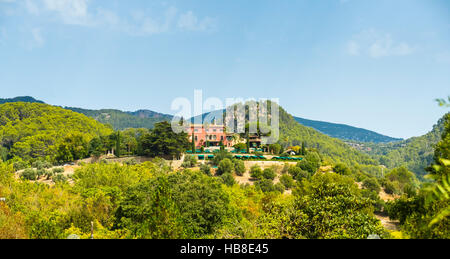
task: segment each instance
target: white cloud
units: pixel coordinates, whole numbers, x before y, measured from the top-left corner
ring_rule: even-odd
[[[75,24],[86,25],[88,22],[88,0],[43,0],[44,5],[47,10],[58,13],[64,22],[68,24]]]
[[[134,11],[127,16],[121,17],[113,11],[101,8],[93,10],[90,4],[91,0],[22,0],[27,11],[31,14],[38,16],[52,14],[65,24],[95,27],[105,27],[137,36],[147,36],[164,33],[175,30],[184,31],[206,31],[212,29],[215,25],[214,20],[208,17],[200,19],[191,11],[185,13],[181,13],[174,7],[168,7],[159,14],[155,14],[149,15],[148,12],[142,10]]]
[[[28,12],[34,15],[40,14],[39,13],[40,11],[38,6],[36,5],[36,1],[32,0],[26,0],[25,2],[25,6]]]
[[[406,56],[412,54],[417,49],[409,44],[404,42],[399,42],[395,41],[391,35],[387,33],[380,33],[372,29],[370,30],[366,30],[354,36],[352,40],[347,43],[347,53],[354,56],[363,55],[367,55],[372,58],[378,59],[379,58],[394,56]]]

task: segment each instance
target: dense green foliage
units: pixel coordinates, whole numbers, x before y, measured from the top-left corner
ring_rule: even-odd
[[[440,141],[444,130],[444,124],[450,115],[450,114],[446,114],[443,118],[442,117],[429,133],[419,137],[415,137],[402,141],[394,143],[372,144],[368,143],[364,143],[365,146],[371,150],[366,153],[371,155],[376,159],[380,161],[380,163],[391,169],[402,166],[415,173],[419,179],[423,180],[424,175],[427,173],[425,169],[433,162],[434,150],[435,145]]]
[[[179,158],[183,152],[190,148],[190,142],[189,144],[187,133],[182,132],[178,133],[173,132],[170,124],[166,121],[155,124],[155,128],[149,133],[142,135],[139,140],[140,149],[139,154],[154,157],[167,157],[172,158],[174,157]]]
[[[366,129],[358,128],[343,124],[338,124],[326,122],[310,120],[305,119],[297,117],[293,117],[296,121],[305,126],[310,127],[331,137],[336,138],[343,140],[352,140],[362,142],[384,143],[400,141],[403,139],[394,138],[383,135]]]
[[[441,140],[436,146],[432,165],[426,169],[431,173],[427,176],[435,182],[426,184],[421,188],[418,194],[414,192],[408,191],[400,198],[388,204],[387,209],[391,218],[395,219],[399,219],[403,231],[409,236],[413,238],[450,238],[450,184],[450,116],[448,113],[445,118],[444,129]],[[395,177],[398,179],[407,179],[410,175],[403,173]]]
[[[67,157],[71,156],[71,160],[82,158],[86,155],[86,147],[91,139],[98,136],[104,136],[113,132],[106,126],[92,119],[80,114],[57,107],[39,103],[20,103],[8,103],[0,105],[0,144],[9,150],[9,158],[17,157],[26,160],[41,158],[51,161],[57,161],[62,157]]]
[[[350,147],[340,140],[328,136],[313,129],[300,124],[289,114],[282,108],[280,106],[280,142],[284,147],[293,146],[299,146],[304,142],[307,148],[312,148],[316,150],[325,157],[327,157],[336,163],[342,162],[348,165],[365,164],[377,164],[377,161],[374,160],[367,155],[360,152]]]
[[[111,125],[115,130],[123,130],[129,128],[153,128],[156,123],[164,121],[170,121],[172,118],[172,116],[148,111],[124,112],[119,110],[108,109],[96,110],[91,110],[79,108],[69,107],[64,107],[72,111],[83,114],[96,120],[102,123]]]

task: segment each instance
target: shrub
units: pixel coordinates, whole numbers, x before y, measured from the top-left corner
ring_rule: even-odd
[[[65,182],[69,179],[64,175],[62,174],[58,174],[56,175],[52,178],[53,182],[57,183],[60,182]]]
[[[280,183],[284,186],[286,190],[291,189],[294,185],[294,181],[291,175],[285,174],[280,177]]]
[[[387,194],[396,194],[400,193],[400,187],[397,181],[393,182],[388,180],[385,184],[384,189]]]
[[[232,154],[224,150],[222,150],[217,153],[216,153],[214,158],[213,160],[213,164],[215,165],[219,165],[219,164],[222,160],[227,159],[232,160],[233,158]]]
[[[278,192],[283,193],[285,189],[283,185],[279,183],[276,185],[274,185],[272,180],[267,179],[263,179],[255,183],[255,187],[265,193],[272,192]]]
[[[132,158],[127,160],[123,163],[125,164],[128,165],[134,165],[138,164],[135,158]]]
[[[196,157],[192,155],[186,155],[184,159],[184,162],[182,163],[182,167],[187,168],[191,168],[196,166],[198,161]]]
[[[36,173],[37,172],[38,179],[39,178],[48,174],[47,171],[48,170],[42,169],[37,169]]]
[[[236,175],[241,176],[245,173],[246,169],[245,170],[245,165],[243,161],[235,159],[234,161],[233,159],[234,165],[234,170],[236,174]]]
[[[253,179],[261,179],[263,175],[263,172],[261,168],[257,165],[253,165],[250,170],[250,174]]]
[[[378,182],[376,178],[368,177],[370,178],[368,178],[364,180],[362,185],[364,188],[374,192],[379,193],[381,188],[379,183]]]
[[[63,167],[56,167],[58,168],[53,168],[52,170],[54,174],[59,174],[64,172],[65,171]]]
[[[275,171],[271,168],[267,168],[265,169],[264,169],[263,173],[263,177],[270,180],[274,180],[276,176]]]
[[[26,169],[20,174],[22,175],[20,175],[22,179],[29,180],[36,180],[38,175],[37,174],[36,170],[32,169],[28,168],[30,169]]]
[[[17,171],[27,168],[28,164],[27,166],[27,163],[21,160],[14,162],[13,165],[15,171]]]
[[[233,172],[234,166],[231,160],[227,158],[225,158],[219,163],[217,173],[219,175],[228,174],[226,173],[232,174]]]
[[[212,174],[211,171],[211,167],[207,164],[202,164],[200,167],[200,171],[205,174],[209,176],[213,175]]]
[[[226,173],[222,175],[221,174],[221,179],[222,179],[225,185],[229,186],[233,186],[235,183],[235,181],[233,175],[230,173]]]
[[[338,164],[333,167],[333,171],[338,174],[343,175],[349,175],[351,174],[351,170],[344,164],[342,163],[340,163]]]

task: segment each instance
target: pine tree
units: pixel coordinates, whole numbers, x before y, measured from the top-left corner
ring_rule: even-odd
[[[192,153],[194,154],[196,151],[195,139],[194,130],[192,133]]]
[[[247,147],[247,153],[250,153],[250,142],[249,133],[248,131],[246,135]]]
[[[115,151],[116,157],[120,157],[120,141],[121,143],[120,135],[120,131],[117,132],[116,143],[116,153]]]

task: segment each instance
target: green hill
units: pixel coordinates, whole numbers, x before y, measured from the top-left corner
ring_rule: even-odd
[[[37,100],[35,98],[28,96],[22,96],[18,97],[10,98],[6,98],[4,99],[0,98],[0,104],[8,103],[19,102],[36,103],[44,103],[43,101]]]
[[[434,150],[435,145],[441,140],[441,137],[444,130],[445,121],[450,119],[450,113],[448,113],[438,121],[438,122],[429,133],[419,137],[414,137],[400,142],[394,143],[371,145],[368,146],[372,149],[369,153],[379,160],[381,164],[385,165],[389,168],[393,168],[401,166],[406,166],[411,171],[415,173],[421,179],[426,173],[425,168],[429,166],[433,160]]]
[[[318,152],[337,163],[341,162],[349,165],[364,164],[377,164],[377,161],[373,159],[368,155],[361,152],[349,146],[342,141],[336,138],[333,138],[310,127],[307,127],[297,122],[293,116],[288,113],[281,107],[279,107],[280,115],[280,135],[279,142],[283,147],[294,146],[301,146],[304,141],[307,147],[317,149]],[[211,113],[207,113],[191,118],[191,121],[197,120],[202,118],[204,119]],[[222,112],[221,111],[213,111],[212,113],[219,117]],[[248,120],[248,114],[246,116]]]
[[[79,108],[69,107],[65,107],[65,109],[68,109],[78,113],[80,113],[92,118],[102,123],[110,125],[116,130],[123,130],[129,128],[153,128],[155,123],[163,121],[168,121],[172,119],[171,115],[162,114],[147,110],[142,110],[134,112],[125,112],[118,110],[111,109],[93,110]]]
[[[87,143],[95,136],[107,135],[112,133],[112,129],[84,115],[58,107],[40,103],[33,103],[18,102],[14,103],[8,103],[0,105],[0,141],[3,157],[20,157],[26,160],[41,157],[50,160],[54,159],[56,155],[58,147],[63,143],[68,141],[72,138],[79,138],[81,143]]]
[[[375,165],[378,163],[370,157],[370,156],[352,148],[337,138],[333,138],[314,129],[300,124],[295,119],[295,118],[280,107],[280,143],[284,146],[288,146],[301,145],[304,141],[307,147],[317,149],[322,154],[332,159],[336,163],[342,162],[349,165],[364,164],[370,164]]]
[[[296,121],[305,126],[313,128],[331,137],[340,139],[345,140],[351,140],[361,142],[385,143],[390,142],[394,142],[403,140],[404,139],[394,138],[387,136],[368,130],[347,125],[343,124],[338,124],[326,122],[305,119],[298,117],[293,117]]]

